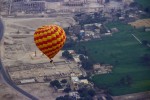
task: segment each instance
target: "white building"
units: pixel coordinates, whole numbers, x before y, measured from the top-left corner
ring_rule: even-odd
[[[79,78],[75,76],[71,76],[71,89],[74,90],[78,90],[79,89],[78,85],[80,82]]]

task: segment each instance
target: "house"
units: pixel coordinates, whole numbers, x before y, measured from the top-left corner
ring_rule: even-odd
[[[85,35],[85,31],[84,30],[80,30],[80,36],[84,36]]]
[[[95,64],[94,66],[93,64],[93,69],[96,70],[97,70],[102,66],[99,64]]]
[[[80,100],[80,96],[78,92],[69,92],[69,96],[74,97],[78,100],[79,98]]]
[[[99,23],[95,23],[94,25],[99,28],[103,25]]]
[[[73,58],[76,63],[80,63],[81,62],[79,58],[80,57],[74,56]]]
[[[70,36],[73,41],[75,41],[79,38],[77,36]]]
[[[95,34],[93,37],[94,39],[98,39],[101,38],[99,34]]]
[[[95,29],[95,25],[93,24],[85,24],[84,27],[85,31],[91,31]]]
[[[119,30],[116,28],[111,28],[111,32],[114,33],[118,32]]]
[[[67,51],[71,54],[75,54],[75,51],[73,50],[69,50]]]
[[[22,84],[29,83],[35,83],[35,79],[33,78],[29,79],[24,79],[20,80],[21,85]]]
[[[119,20],[124,20],[126,18],[123,17],[119,17]]]
[[[88,80],[86,79],[82,79],[81,78],[80,83],[86,84],[89,84]]]
[[[105,35],[112,35],[112,33],[108,32],[109,33],[105,33]]]
[[[75,25],[69,28],[69,32],[73,33],[74,34],[79,34],[81,29],[81,25]]]
[[[96,65],[93,65],[94,72],[97,74],[101,74],[110,73],[112,70],[113,66],[112,66],[108,64],[101,64],[103,65],[99,64],[94,64]]]
[[[70,79],[70,83],[71,89],[76,91],[77,90],[82,87],[86,85],[86,86],[93,87],[93,85],[86,79],[80,79],[73,73],[72,72]]]
[[[78,85],[80,82],[79,78],[74,74],[71,74],[70,80],[71,82],[70,81],[71,89],[74,90],[78,90],[79,89]]]

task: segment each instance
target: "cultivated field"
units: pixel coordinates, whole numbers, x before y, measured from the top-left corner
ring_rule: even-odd
[[[131,25],[137,28],[142,27],[150,27],[150,19],[141,19],[143,20],[138,20],[134,22],[128,23]]]
[[[150,0],[134,0],[140,4],[145,8],[150,6]]]
[[[150,67],[149,66],[142,63],[141,62],[141,56],[142,56],[146,53],[150,53],[150,49],[146,46],[140,44],[131,34],[135,34],[138,38],[143,40],[144,39],[150,40],[150,36],[149,32],[141,32],[137,30],[134,30],[130,25],[124,24],[117,22],[113,23],[110,23],[106,25],[110,28],[118,27],[119,31],[118,33],[114,33],[113,36],[111,36],[103,37],[102,40],[91,41],[82,43],[76,48],[81,48],[84,46],[86,47],[88,54],[89,57],[96,63],[103,63],[110,64],[114,66],[113,72],[109,74],[101,75],[95,75],[93,78],[93,82],[99,87],[103,87],[103,88],[107,87],[109,88],[112,95],[121,95],[131,93],[146,91],[150,91],[150,79],[149,75],[150,71]],[[121,78],[127,76],[127,75],[131,77],[133,83],[129,86],[122,86],[118,85],[120,81]]]

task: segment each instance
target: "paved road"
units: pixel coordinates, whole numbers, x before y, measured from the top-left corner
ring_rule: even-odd
[[[5,73],[5,68],[4,70],[3,66],[1,62],[1,58],[0,60],[0,71],[6,83],[8,84],[16,90],[24,95],[32,100],[38,100],[38,99],[27,92],[18,87],[15,83],[12,83],[14,82],[10,80],[6,72]],[[4,30],[4,28],[1,18],[0,19],[0,42],[3,36]]]

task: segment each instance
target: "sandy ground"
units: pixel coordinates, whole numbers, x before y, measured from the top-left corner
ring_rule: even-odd
[[[49,87],[49,84],[47,83],[48,84],[44,83],[38,83],[34,84],[28,84],[24,85],[20,85],[18,86],[24,89],[24,90],[30,93],[35,96],[40,100],[54,100],[57,98],[55,97],[61,96],[66,94],[62,93],[59,93],[54,91],[53,88]]]
[[[131,24],[133,26],[137,27],[135,28],[141,27],[145,27],[143,26],[148,27],[150,27],[150,19],[141,19],[143,20],[138,20],[134,22],[128,23]]]
[[[71,18],[66,18],[59,17],[55,18],[22,18],[18,19],[12,18],[4,18],[5,28],[5,36],[6,34],[9,38],[9,35],[17,35],[16,33],[19,29],[19,35],[24,35],[25,33],[25,31],[29,31],[31,33],[26,35],[30,35],[31,38],[27,38],[23,39],[24,38],[17,39],[14,41],[18,41],[17,44],[11,45],[7,45],[8,47],[12,46],[13,49],[14,47],[14,51],[12,50],[9,50],[9,52],[3,51],[6,54],[11,57],[11,59],[5,59],[7,58],[2,59],[4,66],[9,65],[14,65],[18,62],[16,61],[23,63],[30,63],[34,64],[38,62],[39,63],[45,62],[49,62],[49,59],[45,56],[41,59],[35,59],[31,60],[31,56],[34,55],[34,51],[36,50],[38,54],[40,54],[37,47],[35,45],[32,36],[35,29],[42,25],[51,24],[55,24],[59,25],[63,27],[67,27],[75,23],[73,19]],[[53,91],[53,88],[51,88],[50,89],[49,84],[41,83],[36,83],[34,84],[29,84],[19,85],[19,87],[35,96],[40,100],[54,100],[59,96],[64,95],[64,93],[58,93]],[[9,87],[3,83],[0,83],[0,100],[29,100],[29,99],[23,96],[10,87]],[[27,47],[26,48],[25,44],[29,44],[27,45],[32,48],[26,51]],[[55,57],[54,61],[60,61],[63,59],[58,59],[58,57]],[[11,51],[15,52],[12,55],[7,53],[11,52]],[[16,47],[19,46],[20,50],[17,50]],[[61,52],[57,55],[60,56]],[[14,58],[13,60],[12,58],[13,56]],[[23,48],[25,49],[22,49]]]
[[[27,98],[21,94],[11,87],[4,83],[4,79],[3,81],[1,74],[0,77],[0,100],[25,100],[29,99]]]
[[[54,18],[17,18],[19,19],[11,18],[4,18],[4,22],[6,27],[5,28],[5,34],[7,34],[11,32],[15,32],[19,30],[25,30],[22,28],[26,28],[30,30],[35,30],[39,27],[45,25],[55,24],[60,26],[63,27],[67,27],[71,25],[74,25],[75,24],[75,20],[74,19],[70,17],[66,18],[62,17],[58,17]]]

